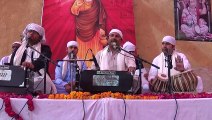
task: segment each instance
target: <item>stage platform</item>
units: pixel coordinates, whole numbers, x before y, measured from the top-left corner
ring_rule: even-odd
[[[102,98],[104,99],[90,100],[77,100],[43,99],[33,99],[34,107],[35,108],[33,111],[29,111],[27,105],[24,108],[20,115],[21,115],[24,120],[84,120],[124,120],[124,116],[126,120],[174,120],[176,109],[176,103],[174,99],[169,99],[147,100],[128,100],[109,98]],[[212,118],[211,109],[212,111],[212,98],[196,98],[194,99],[177,99],[178,107],[178,111],[176,116],[176,120],[211,120]],[[28,99],[18,98],[11,98],[11,104],[15,112],[18,113],[24,105]],[[5,113],[4,109],[4,105],[0,112],[0,120],[10,120],[11,118]],[[1,107],[4,100],[0,99],[0,105]],[[125,110],[127,111],[125,115]],[[126,104],[126,110],[125,108]]]

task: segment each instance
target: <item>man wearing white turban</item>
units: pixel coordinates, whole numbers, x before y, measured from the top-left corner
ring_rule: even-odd
[[[123,44],[123,49],[124,49],[129,52],[135,52],[135,45],[132,43],[128,41]]]
[[[57,93],[63,93],[67,94],[74,90],[75,83],[76,79],[76,72],[77,67],[78,67],[80,71],[82,70],[86,70],[87,68],[85,62],[81,61],[77,61],[77,66],[76,63],[75,62],[61,61],[57,63],[61,66],[60,67],[56,67],[55,72],[55,79],[54,83],[55,83],[57,89]],[[67,44],[67,54],[63,59],[63,60],[76,59],[80,59],[77,57],[78,49],[78,43],[75,41],[69,41]]]
[[[145,76],[147,72],[142,63],[143,62],[141,62],[136,59],[135,60],[136,64],[136,68],[137,70],[135,71],[134,78],[136,80],[132,83],[136,84],[134,86],[135,90],[133,90],[139,92],[137,93],[144,92],[142,93],[147,92],[149,91],[149,87],[147,79],[147,77],[145,77]],[[139,56],[137,55],[135,49],[136,51],[136,46],[132,43],[128,41],[123,44],[123,49],[129,52],[135,56]],[[142,82],[141,86],[142,90],[140,89],[139,88],[141,87],[138,87],[139,81],[138,82],[139,76],[139,63],[141,66],[140,65],[141,69],[141,78]],[[141,90],[142,91],[137,91],[137,90]]]
[[[100,51],[96,54],[96,58],[100,68],[100,70],[109,70],[124,71],[135,72],[135,69],[136,67],[134,58],[129,54],[116,48],[116,46],[120,46],[121,42],[122,42],[123,36],[122,32],[118,29],[112,29],[109,33],[108,45],[102,50]],[[92,69],[96,69],[95,64],[92,64]],[[130,56],[132,57],[129,57]]]
[[[173,68],[170,71],[172,77],[173,77],[189,70],[191,70],[191,66],[186,56],[182,53],[180,53],[175,50],[176,42],[175,38],[171,36],[165,36],[162,40],[162,53],[157,56],[153,61],[152,64],[154,64],[160,67],[160,69],[158,69],[152,66],[150,69],[148,79],[150,83],[150,89],[155,87],[153,84],[154,83],[159,79],[159,80],[166,81],[168,80],[168,69],[167,56],[170,55],[171,55],[172,64]],[[196,89],[197,92],[201,92],[203,89],[202,79],[198,76],[197,77],[198,79]],[[160,90],[158,91],[163,92],[165,92],[166,91]],[[158,92],[156,91],[152,90],[155,92]]]
[[[45,64],[44,57],[39,54],[39,53],[35,51],[36,50],[42,53],[44,55],[49,58],[51,58],[52,53],[50,47],[47,45],[43,44],[41,44],[45,42],[45,32],[44,28],[37,24],[33,23],[29,24],[28,24],[23,32],[23,37],[24,37],[21,45],[12,55],[10,59],[10,64],[18,66],[21,65],[31,70],[34,75],[34,78],[32,78],[34,81],[34,91],[37,92],[44,92],[44,83],[42,82],[44,78],[44,68]],[[56,91],[56,89],[48,74],[46,76],[46,93],[55,93]],[[48,70],[48,62],[47,64],[47,72]],[[36,49],[34,50],[32,48]],[[32,47],[27,47],[30,46]]]

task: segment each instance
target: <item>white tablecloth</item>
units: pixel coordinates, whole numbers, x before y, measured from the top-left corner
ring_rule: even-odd
[[[35,108],[33,112],[29,111],[27,105],[23,110],[20,115],[26,120],[83,120],[84,112],[85,111],[85,120],[124,120],[125,107],[124,100],[121,99],[105,98],[104,99],[94,100],[84,100],[85,109],[83,110],[83,104],[82,100],[62,100],[40,99],[33,99],[34,106]],[[125,100],[126,104],[126,115],[125,120],[173,120],[174,118],[176,107],[176,102],[172,99],[167,100]],[[177,120],[212,120],[212,99],[208,98],[204,98],[202,99],[178,99],[178,107]],[[18,113],[27,101],[26,99],[20,99],[12,98],[11,101],[12,107],[15,112]],[[10,120],[11,118],[5,113],[4,108],[0,112],[0,120]],[[0,99],[0,108],[4,100]]]

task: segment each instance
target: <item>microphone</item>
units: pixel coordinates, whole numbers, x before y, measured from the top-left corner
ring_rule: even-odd
[[[74,55],[73,51],[69,52],[68,55],[69,59],[74,59]]]
[[[171,69],[172,69],[172,50],[167,48],[166,47],[164,51],[165,57],[165,61],[166,61],[165,63],[165,67],[167,67]],[[166,64],[167,61],[167,66]]]
[[[92,54],[93,61],[97,70],[100,70],[100,68],[95,56],[93,53],[93,52],[90,48],[90,50]]]
[[[112,48],[114,49],[118,49],[119,47],[116,42],[111,42]]]
[[[27,34],[25,38],[27,43],[26,46],[26,48],[30,47],[29,42],[30,37],[31,39],[31,35]]]

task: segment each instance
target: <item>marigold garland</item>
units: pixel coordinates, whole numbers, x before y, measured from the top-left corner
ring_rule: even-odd
[[[174,99],[174,98],[178,99],[195,98],[212,98],[212,94],[210,93],[202,92],[204,93],[180,93],[168,94],[164,93],[160,94],[156,93],[149,93],[137,95],[127,94],[126,95],[122,93],[117,92],[115,93],[110,92],[112,91],[106,92],[95,94],[92,95],[91,93],[87,92],[80,92],[72,91],[71,93],[66,95],[67,94],[51,94],[47,97],[50,99],[94,99],[109,98],[126,99],[143,99],[147,100],[162,99]]]
[[[107,92],[100,93],[91,95],[91,93],[87,92],[80,92],[72,91],[71,93],[66,95],[67,94],[50,94],[48,97],[48,99],[94,99],[109,98],[124,99],[158,99],[159,97],[154,96],[156,95],[145,96],[146,97],[139,95],[132,95],[128,94],[126,95],[122,93],[117,92],[113,93],[111,91]]]

